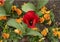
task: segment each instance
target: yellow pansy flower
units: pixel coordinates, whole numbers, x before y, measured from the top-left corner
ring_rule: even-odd
[[[51,25],[52,21],[50,19],[47,24],[50,25]]]
[[[16,11],[17,6],[16,8],[15,4],[13,7],[12,5],[12,11]]]
[[[47,9],[44,5],[41,9],[42,14],[50,14],[50,11],[47,11]]]
[[[38,42],[42,42],[45,38],[42,38],[38,40],[40,41]]]
[[[21,35],[22,33],[23,32],[19,29],[15,29],[14,32],[17,34]]]
[[[46,8],[44,5],[41,9],[42,14],[45,14],[47,8]]]
[[[58,32],[59,28],[54,28],[52,29],[53,33],[54,36],[58,36],[59,40],[60,38],[60,32],[59,30]]]
[[[3,40],[0,40],[0,42],[3,42]]]
[[[45,14],[50,14],[50,11],[45,11]]]

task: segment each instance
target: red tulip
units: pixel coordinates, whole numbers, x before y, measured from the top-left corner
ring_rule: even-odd
[[[26,23],[27,24],[29,28],[34,28],[36,24],[37,22],[38,24],[39,19],[38,15],[33,11],[29,11],[24,15],[23,19],[24,23]]]
[[[0,6],[4,5],[5,0],[0,0]]]

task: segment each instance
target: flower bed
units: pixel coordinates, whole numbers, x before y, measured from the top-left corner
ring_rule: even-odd
[[[50,9],[49,9],[45,6],[48,2],[48,0],[38,0],[37,3],[38,1],[37,5],[32,4],[34,3],[28,2],[24,2],[21,6],[20,8],[20,5],[16,4],[13,4],[14,0],[0,0],[0,25],[1,29],[2,29],[0,33],[1,33],[0,42],[13,42],[11,41],[16,42],[18,42],[19,38],[21,41],[19,42],[25,42],[23,41],[28,42],[45,42],[46,37],[50,42],[59,42],[60,36],[60,28],[55,24],[55,20],[53,11]],[[42,27],[45,29],[42,29],[41,25],[42,26],[45,25],[45,27]]]

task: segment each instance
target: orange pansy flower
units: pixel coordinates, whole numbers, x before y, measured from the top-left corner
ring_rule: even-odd
[[[36,28],[30,28],[33,30],[38,30],[38,28],[34,27]]]
[[[45,20],[50,20],[50,14],[45,14],[44,16]]]
[[[39,19],[40,23],[43,23],[45,19],[42,17],[41,19],[40,17],[40,21]]]
[[[58,31],[54,31],[53,34],[55,36],[59,35],[58,34]]]
[[[18,23],[21,23],[23,19],[24,18],[18,18],[20,19],[16,19],[17,24]]]
[[[5,39],[8,39],[10,35],[7,33],[2,33],[2,37]]]
[[[58,31],[57,33],[58,35],[59,40],[60,38],[60,31]]]
[[[21,15],[22,13],[22,9],[21,11],[18,7],[16,10],[16,11],[18,15]]]
[[[48,32],[48,28],[47,28],[43,29],[44,30],[40,33],[44,36],[46,36]]]
[[[0,16],[0,20],[6,20],[8,18],[5,16]]]
[[[60,32],[59,30],[58,32],[59,28],[54,28],[53,30],[52,28],[53,34],[54,36],[58,36],[59,40],[60,38]]]

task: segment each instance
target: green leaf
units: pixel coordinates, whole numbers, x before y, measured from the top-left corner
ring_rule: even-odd
[[[50,27],[49,30],[49,34],[48,32],[47,38],[52,42],[59,42],[58,38],[53,35],[53,33],[52,28],[54,27]]]
[[[50,14],[52,22],[53,20],[54,22],[54,14],[51,10]]]
[[[35,31],[30,29],[27,33],[27,35],[39,36],[40,38],[43,37],[38,31]]]
[[[4,7],[8,14],[11,10],[11,8],[13,4],[14,0],[6,0],[4,6]]]
[[[48,2],[48,0],[37,0],[38,1],[38,5],[37,8],[39,9],[46,5]]]
[[[25,32],[25,29],[23,25],[19,23],[16,22],[15,19],[10,19],[9,21],[8,19],[7,25],[10,26],[14,27],[21,30],[21,31]]]
[[[6,16],[6,13],[3,7],[0,7],[0,16]]]
[[[59,40],[55,38],[54,38],[50,41],[53,42],[59,42]]]
[[[22,10],[25,12],[32,10],[35,11],[36,8],[35,7],[32,3],[27,3],[23,5],[22,6]]]
[[[14,39],[13,42],[18,42],[18,40],[16,39]]]
[[[37,16],[41,16],[40,17],[44,15],[41,13],[41,11],[40,11],[36,13],[39,15]]]
[[[7,42],[8,41],[4,39],[3,42]]]

